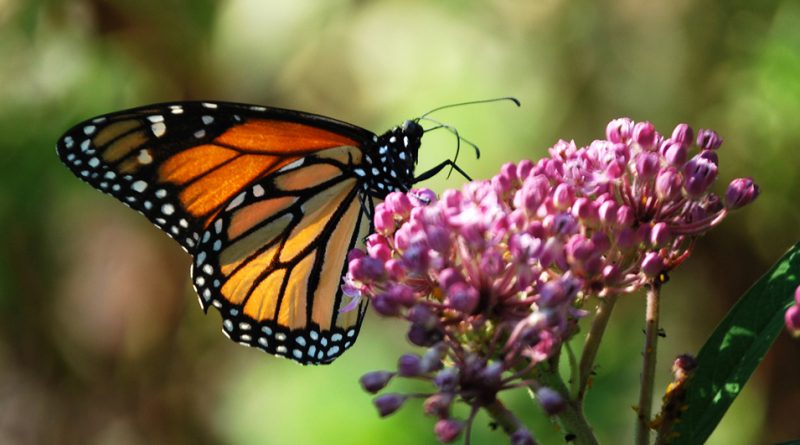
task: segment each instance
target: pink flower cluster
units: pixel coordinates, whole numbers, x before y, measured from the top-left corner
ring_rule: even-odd
[[[709,191],[717,176],[720,137],[712,130],[701,130],[695,141],[691,127],[680,123],[668,138],[659,134],[649,122],[636,123],[624,117],[608,124],[606,138],[580,148],[573,142],[559,141],[542,160],[506,164],[490,181],[473,181],[459,190],[446,190],[439,200],[429,189],[390,194],[374,211],[375,233],[368,238],[366,251],[352,251],[344,287],[353,308],[360,298],[369,297],[374,309],[383,316],[399,317],[409,321],[408,339],[415,345],[430,348],[423,356],[403,355],[395,372],[368,373],[361,382],[369,392],[378,392],[396,375],[430,380],[437,390],[426,398],[425,411],[446,423],[435,429],[441,441],[454,440],[463,423],[450,418],[450,404],[459,399],[478,409],[494,401],[498,391],[523,385],[536,386],[521,378],[531,369],[554,355],[576,331],[577,320],[586,314],[580,309],[586,298],[633,292],[653,280],[660,280],[690,254],[694,239],[719,223],[730,211],[754,201],[759,189],[749,177],[733,180],[723,199]],[[401,406],[408,396],[389,394],[375,399],[382,416]],[[540,397],[543,407],[558,407],[551,397]],[[541,387],[543,393],[552,394],[552,389]]]

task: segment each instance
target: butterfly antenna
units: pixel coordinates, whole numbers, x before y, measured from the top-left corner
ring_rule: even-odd
[[[514,103],[517,107],[521,106],[520,101],[514,97],[508,96],[509,97],[504,97],[488,99],[471,101],[464,102],[446,105],[435,108],[421,115],[418,119],[422,119],[431,114],[438,111],[445,109],[477,104],[489,103],[505,101],[510,101]]]
[[[435,123],[436,126],[423,130],[427,132],[443,128],[449,131],[456,137],[457,141],[456,152],[452,161],[451,167],[447,177],[449,179],[452,173],[460,151],[461,141],[472,147],[476,153],[476,158],[480,159],[480,150],[478,146],[469,140],[461,136],[456,128],[452,126],[431,118],[425,117],[420,117],[419,120],[423,120]]]

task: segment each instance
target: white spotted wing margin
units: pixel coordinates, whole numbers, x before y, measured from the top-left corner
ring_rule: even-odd
[[[362,183],[352,173],[352,156],[357,154],[355,147],[341,147],[313,155],[270,176],[262,179],[233,199],[202,234],[192,267],[193,283],[205,311],[212,306],[218,309],[223,319],[223,333],[234,341],[306,364],[326,364],[332,362],[355,342],[366,310],[366,301],[347,313],[339,312],[346,304],[341,288],[341,279],[347,268],[347,253],[356,246],[363,246],[363,240],[372,229],[369,216],[375,204],[373,198],[363,198]]]

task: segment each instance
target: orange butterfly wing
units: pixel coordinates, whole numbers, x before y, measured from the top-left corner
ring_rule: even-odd
[[[223,332],[236,341],[305,363],[330,363],[355,341],[367,304],[347,313],[340,313],[342,294],[339,286],[348,250],[361,243],[372,227],[367,214],[378,200],[360,195],[363,178],[354,173],[362,161],[363,146],[377,140],[375,135],[358,127],[316,115],[265,107],[223,103],[186,102],[148,106],[106,115],[78,124],[66,133],[57,144],[57,154],[75,175],[137,210],[181,244],[194,257],[192,276],[203,309],[215,305],[223,316]]]

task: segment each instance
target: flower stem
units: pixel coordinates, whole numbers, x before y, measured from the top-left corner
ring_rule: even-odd
[[[510,436],[519,429],[525,428],[524,424],[509,410],[507,409],[499,399],[496,399],[489,404],[483,407],[493,420]]]
[[[617,295],[611,294],[599,300],[595,316],[593,320],[583,348],[580,360],[578,392],[576,394],[576,399],[581,401],[584,399],[600,343],[609,320],[613,308],[617,299]]]
[[[645,336],[645,342],[643,354],[643,364],[641,376],[637,423],[635,437],[635,445],[648,445],[650,440],[650,421],[652,413],[652,406],[656,359],[659,324],[659,306],[661,281],[657,277],[649,284],[647,292]]]
[[[566,434],[575,435],[570,444],[573,445],[598,445],[598,442],[591,427],[586,419],[584,415],[582,401],[570,397],[569,391],[566,385],[563,381],[557,370],[548,370],[542,369],[542,372],[538,374],[538,383],[546,386],[557,391],[565,398],[566,402],[564,409],[556,415],[561,426]],[[533,394],[535,393],[535,387],[529,387],[529,391]]]

